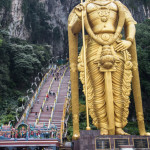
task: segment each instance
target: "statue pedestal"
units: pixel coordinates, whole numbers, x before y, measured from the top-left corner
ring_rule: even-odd
[[[89,131],[85,130],[81,130],[80,133],[80,139],[76,141],[73,141],[74,149],[72,150],[118,150],[121,148],[123,149],[121,145],[125,145],[125,147],[131,149],[131,148],[137,150],[142,150],[142,149],[146,150],[150,150],[150,137],[146,136],[127,135],[110,135],[104,136],[100,135],[100,131],[98,130],[91,130]]]

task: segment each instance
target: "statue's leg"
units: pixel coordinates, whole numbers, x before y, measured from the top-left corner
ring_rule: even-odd
[[[98,66],[99,65],[93,62],[95,61],[89,61],[87,65],[89,72],[90,77],[94,92],[94,102],[93,102],[95,110],[96,115],[98,119],[99,125],[99,127],[101,131],[101,135],[108,135],[108,130],[107,123],[108,125],[106,110],[106,104],[104,98],[104,73],[100,72]]]
[[[123,77],[124,67],[124,63],[121,59],[119,63],[117,63],[116,71],[112,72],[112,82],[113,92],[114,104],[115,122],[116,130],[116,134],[123,135],[127,135],[127,133],[126,133],[122,130],[123,126],[122,118],[123,116],[124,107],[124,103],[122,95],[122,91]]]

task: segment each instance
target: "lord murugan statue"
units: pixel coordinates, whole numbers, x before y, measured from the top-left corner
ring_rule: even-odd
[[[73,138],[75,139],[80,137],[79,128],[79,103],[78,99],[79,95],[78,88],[78,69],[80,72],[80,79],[83,85],[84,92],[86,96],[88,108],[87,108],[95,126],[100,129],[100,135],[129,135],[123,129],[127,124],[127,120],[129,112],[130,97],[131,87],[131,82],[132,80],[133,93],[134,95],[136,112],[140,134],[141,135],[150,135],[145,130],[140,85],[138,69],[137,57],[135,39],[135,31],[136,33],[135,25],[136,23],[127,7],[117,0],[86,0],[75,7],[70,14],[68,22],[69,42],[70,67],[71,77],[72,104],[73,124]],[[83,33],[83,27],[84,25],[87,34],[83,40],[84,45],[78,57],[78,35],[82,28]],[[124,39],[122,33],[124,30]]]

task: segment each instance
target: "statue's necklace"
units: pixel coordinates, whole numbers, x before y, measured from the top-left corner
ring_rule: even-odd
[[[91,2],[93,3],[101,6],[105,6],[111,3],[111,1],[93,1],[95,2]]]
[[[107,22],[108,18],[110,14],[110,10],[108,6],[104,6],[98,7],[97,5],[98,13],[99,17],[100,16],[102,22]]]

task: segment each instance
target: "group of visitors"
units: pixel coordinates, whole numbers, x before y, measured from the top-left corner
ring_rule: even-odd
[[[51,104],[50,106],[46,105],[46,110],[49,111],[49,108],[51,112],[53,107]],[[39,118],[38,117],[38,114],[37,113],[39,112],[35,112],[35,119]],[[49,97],[48,93],[46,95],[46,101],[48,101]],[[55,95],[55,93],[51,91],[49,93],[51,95]],[[40,108],[43,113],[44,110],[42,106],[41,104],[41,108]],[[39,104],[39,97],[37,100],[37,104]],[[31,113],[33,109],[33,108],[32,106],[31,109]]]
[[[55,92],[54,93],[51,89],[49,92],[50,97],[51,96],[55,96],[56,95]]]
[[[55,80],[56,81],[60,80],[58,79],[63,75],[60,71],[60,73],[56,71],[58,70],[54,70],[54,72],[52,69],[51,73]],[[64,65],[63,68],[64,70]]]
[[[46,110],[49,111],[49,108],[47,104],[46,106]],[[50,107],[51,112],[53,107],[51,104]]]
[[[50,130],[32,130],[29,135],[30,138],[59,138],[59,132],[58,134],[57,129],[53,129],[53,128]]]

